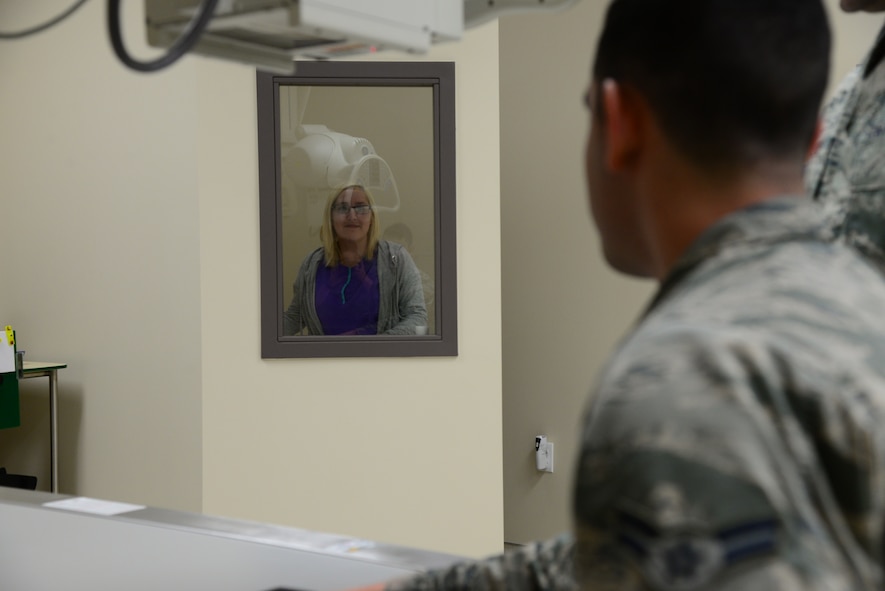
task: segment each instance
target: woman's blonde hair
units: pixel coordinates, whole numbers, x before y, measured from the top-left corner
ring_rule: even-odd
[[[357,189],[364,193],[371,208],[371,220],[367,235],[367,246],[366,259],[373,260],[380,234],[374,199],[369,191],[363,185],[348,185],[331,191],[326,203],[323,221],[320,231],[320,237],[324,251],[324,259],[326,267],[333,267],[338,265],[341,259],[338,245],[332,222],[332,207],[338,197],[345,191],[349,189]]]

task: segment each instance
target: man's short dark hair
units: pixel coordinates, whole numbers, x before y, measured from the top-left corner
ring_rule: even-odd
[[[823,95],[828,81],[831,38],[826,12],[821,0],[612,0],[599,44],[593,74],[597,83],[609,77],[637,90],[647,101],[668,138],[683,154],[702,168],[714,170],[743,168],[761,160],[804,157],[813,138]]]

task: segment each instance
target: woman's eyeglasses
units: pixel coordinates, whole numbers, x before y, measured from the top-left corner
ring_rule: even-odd
[[[352,209],[357,216],[364,216],[369,214],[372,209],[371,205],[365,204],[353,205],[353,206],[345,204],[337,204],[332,207],[332,213],[339,216],[346,216]]]

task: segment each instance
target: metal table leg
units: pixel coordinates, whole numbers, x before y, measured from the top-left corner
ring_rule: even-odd
[[[45,377],[49,378],[49,403],[50,425],[50,492],[59,493],[58,460],[58,387],[57,370],[68,366],[62,363],[48,363],[23,361],[20,379]]]
[[[50,490],[54,493],[58,492],[58,464],[57,409],[57,371],[52,369],[49,373],[50,385],[49,403],[50,405],[50,460],[51,467],[50,482]]]

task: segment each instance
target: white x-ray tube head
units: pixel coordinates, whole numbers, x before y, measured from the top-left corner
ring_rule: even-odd
[[[330,130],[326,125],[307,124],[300,127],[295,135],[299,138],[291,146],[284,150],[282,178],[284,193],[295,193],[284,199],[284,214],[295,215],[300,209],[299,204],[306,205],[306,215],[312,232],[317,231],[322,223],[326,203],[333,192],[347,186],[362,185],[371,195],[377,213],[398,211],[400,204],[400,199],[394,174],[386,161],[377,153],[370,140]]]
[[[377,207],[384,210],[396,211],[399,207],[399,194],[394,176],[387,162],[377,154],[371,142],[367,139],[333,131],[324,125],[302,125],[300,139],[290,148],[287,159],[289,164],[286,174],[294,181],[295,186],[304,189],[319,190],[327,194],[337,188],[356,184],[361,185],[370,191]]]

